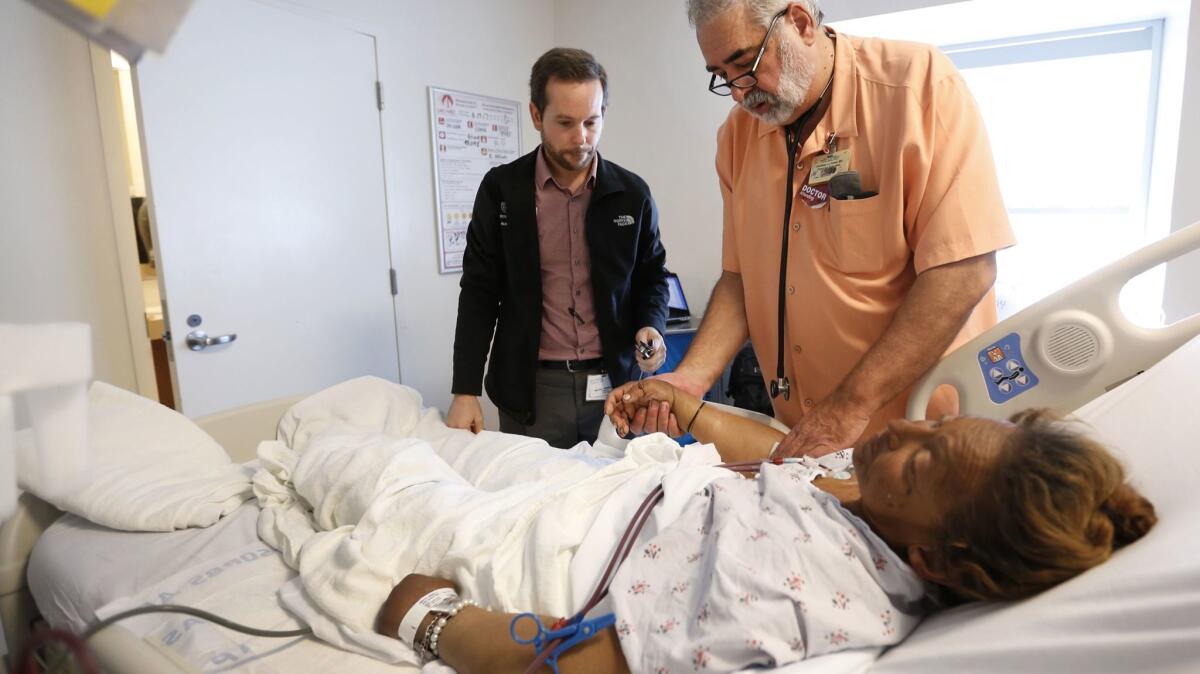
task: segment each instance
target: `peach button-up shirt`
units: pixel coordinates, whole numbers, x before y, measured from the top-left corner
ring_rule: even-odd
[[[790,400],[774,399],[775,416],[791,426],[837,387],[888,326],[918,275],[928,269],[1001,249],[1015,243],[1000,193],[989,143],[977,106],[951,61],[931,46],[837,34],[831,105],[798,153],[795,190],[805,184],[814,160],[829,149],[850,151],[849,169],[860,173],[864,189],[879,191],[877,196],[859,200],[830,200],[816,209],[797,196],[793,199],[786,288],[785,371],[792,384]],[[739,106],[732,111],[718,133],[717,169],[724,202],[723,269],[742,275],[749,332],[765,378],[773,379],[776,371],[779,269],[788,158],[782,128],[759,121]],[[952,350],[996,323],[995,291],[988,291],[953,342]],[[876,412],[866,432],[873,433],[891,419],[904,416],[908,390]],[[939,391],[930,404],[930,417],[957,412],[954,392]]]

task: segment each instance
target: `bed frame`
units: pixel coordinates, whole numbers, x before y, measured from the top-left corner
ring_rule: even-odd
[[[5,658],[0,658],[0,674],[8,674],[31,635],[30,628],[39,615],[25,579],[29,557],[35,541],[63,512],[29,493],[21,493],[15,514],[0,526],[0,620],[8,653]],[[283,413],[304,396],[294,396],[233,409],[196,419],[196,423],[224,447],[234,462],[243,462],[254,459],[259,441],[274,438],[277,424]],[[107,670],[115,672],[152,672],[167,674],[196,672],[191,666],[153,649],[145,648],[140,640],[118,624],[101,631],[91,639],[90,644]]]

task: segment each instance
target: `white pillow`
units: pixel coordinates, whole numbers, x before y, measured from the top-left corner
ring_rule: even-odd
[[[54,495],[53,476],[41,477],[30,431],[18,433],[18,481],[21,487],[60,508],[106,527],[133,531],[164,531],[199,526],[209,526],[251,497],[251,470],[231,462],[224,449],[188,418],[156,402],[101,382],[94,382],[89,391],[88,433],[91,468],[86,487],[71,494]]]
[[[1127,672],[1200,672],[1200,524],[1200,444],[1200,414],[1196,414],[1195,391],[1200,383],[1200,336],[1142,374],[1079,410],[1077,415],[1092,425],[1096,435],[1123,461],[1132,482],[1155,506],[1160,521],[1145,538],[1117,552],[1111,560],[1045,593],[1022,602],[999,604],[973,604],[927,618],[906,641],[886,653],[869,671],[873,673],[1028,672],[1087,672],[1091,674],[1123,674]]]

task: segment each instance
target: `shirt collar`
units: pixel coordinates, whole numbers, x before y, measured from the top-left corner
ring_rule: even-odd
[[[539,145],[536,155],[535,170],[535,183],[538,188],[544,187],[548,181],[553,181],[555,185],[561,189],[566,190],[567,188],[559,183],[554,177],[545,158],[543,146]],[[584,185],[588,188],[594,188],[596,180],[598,164],[598,152],[593,157],[589,170],[588,178]]]
[[[835,60],[830,107],[817,126],[809,140],[824,143],[830,133],[835,133],[840,138],[858,136],[856,108],[857,102],[857,66],[850,36],[840,36],[833,28],[825,26],[826,33],[835,39]],[[782,131],[782,127],[765,123],[754,116],[759,138],[769,134]]]

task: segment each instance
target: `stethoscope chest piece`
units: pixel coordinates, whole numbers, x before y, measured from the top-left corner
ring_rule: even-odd
[[[786,377],[781,377],[775,379],[770,382],[769,392],[772,399],[782,396],[785,401],[790,398],[790,380]]]

